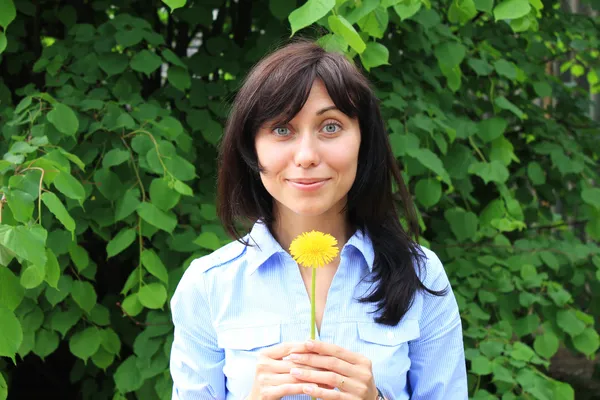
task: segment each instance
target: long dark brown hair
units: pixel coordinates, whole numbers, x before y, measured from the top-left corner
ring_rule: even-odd
[[[349,117],[358,119],[361,135],[356,178],[349,192],[345,210],[350,224],[371,237],[375,256],[371,280],[377,288],[359,302],[376,302],[378,315],[374,321],[388,325],[396,325],[410,308],[417,290],[424,290],[434,295],[444,295],[446,291],[433,291],[425,287],[419,278],[424,258],[423,253],[412,237],[418,238],[418,224],[413,204],[391,149],[376,97],[368,81],[358,68],[342,54],[326,51],[316,43],[304,39],[286,45],[262,59],[250,72],[236,95],[225,129],[220,148],[218,179],[218,214],[227,232],[234,238],[248,245],[243,239],[245,232],[240,232],[239,224],[250,224],[261,218],[269,227],[273,222],[273,200],[260,180],[258,159],[255,149],[255,136],[262,123],[273,120],[283,124],[288,123],[304,106],[315,78],[321,80],[338,109]],[[408,227],[408,232],[402,228],[397,210],[395,197],[399,197],[403,215]],[[392,180],[396,183],[398,194],[393,195]]]

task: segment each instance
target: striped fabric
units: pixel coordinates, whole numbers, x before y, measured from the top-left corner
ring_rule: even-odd
[[[194,260],[184,274],[171,301],[175,335],[171,353],[170,368],[174,383],[172,399],[188,400],[223,399],[232,400],[245,399],[251,389],[255,372],[256,355],[259,350],[283,342],[302,341],[310,337],[310,301],[297,265],[261,222],[257,222],[250,233],[250,238],[257,246],[247,247],[237,242],[230,243],[210,255]],[[391,327],[374,323],[371,312],[376,308],[371,304],[360,304],[356,299],[373,290],[368,283],[360,280],[372,271],[374,255],[371,240],[357,231],[341,250],[341,261],[329,291],[318,340],[336,344],[371,359],[376,384],[388,399],[437,400],[467,400],[467,384],[460,316],[455,298],[451,291],[443,297],[418,294],[411,309],[398,325]],[[440,262],[433,252],[423,249],[427,257],[424,279],[425,286],[439,291],[450,283]],[[296,395],[285,399],[308,399],[308,395]]]

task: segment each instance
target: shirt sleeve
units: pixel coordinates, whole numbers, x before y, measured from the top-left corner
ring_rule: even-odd
[[[214,399],[221,400],[225,399],[225,377],[223,371],[224,359],[224,350],[218,347],[215,331],[213,327],[207,295],[205,288],[205,276],[204,269],[195,260],[185,272],[170,302],[175,330],[170,359],[170,370],[173,380],[172,400],[197,400]]]
[[[442,290],[447,287],[449,291],[443,296],[435,296],[422,291],[419,295],[423,297],[422,313],[419,322],[421,334],[419,338],[409,343],[409,354],[411,365],[408,376],[411,393],[411,400],[429,400],[433,399],[456,400],[468,400],[468,391],[461,322],[458,306],[445,271],[438,257],[433,252],[426,250],[428,258],[424,283],[427,288],[434,290]]]

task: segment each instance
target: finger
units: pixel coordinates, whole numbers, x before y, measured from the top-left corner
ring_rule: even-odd
[[[312,385],[307,385],[303,387],[303,394],[307,394],[313,397],[325,400],[349,400],[354,398],[350,394],[333,390],[331,389],[327,389],[316,387]]]
[[[328,355],[345,361],[351,364],[363,364],[367,363],[368,359],[361,354],[352,352],[344,348],[331,343],[319,341],[310,340],[305,343],[305,347],[308,351],[318,353],[324,355]]]
[[[268,357],[261,355],[257,355],[256,370],[257,372],[276,373],[283,373],[288,374],[291,368],[297,367],[302,364],[294,363],[291,359],[285,360],[275,360]],[[319,367],[306,366],[302,366],[308,369],[321,370]]]
[[[351,384],[352,380],[348,377],[344,377],[334,372],[330,371],[320,371],[310,370],[303,368],[292,368],[289,373],[294,377],[300,380],[307,382],[326,385],[339,388],[339,387],[343,377],[344,381],[343,387],[345,391]]]
[[[284,342],[268,348],[262,350],[257,353],[273,359],[281,359],[287,356],[293,352],[306,352],[305,343],[299,342]]]
[[[317,385],[313,385],[304,383],[299,383],[295,384],[285,384],[277,386],[266,386],[260,389],[260,393],[262,397],[266,400],[278,400],[285,396],[296,395],[303,394],[306,386],[311,386],[315,388],[315,389],[319,389]]]
[[[304,366],[311,367],[334,372],[344,376],[350,377],[359,376],[359,370],[355,371],[356,367],[352,364],[338,358],[330,356],[326,356],[314,353],[299,354],[293,353],[288,358],[296,364],[300,364]]]

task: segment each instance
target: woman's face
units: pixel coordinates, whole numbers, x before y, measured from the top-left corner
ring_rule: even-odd
[[[339,213],[345,205],[347,196],[356,176],[359,149],[361,138],[358,120],[350,118],[336,108],[323,83],[319,80],[315,80],[305,105],[287,125],[273,126],[269,120],[260,127],[255,140],[255,145],[259,163],[263,170],[260,175],[263,184],[274,199],[275,211],[286,212],[285,209],[302,216],[317,216],[332,212]]]

